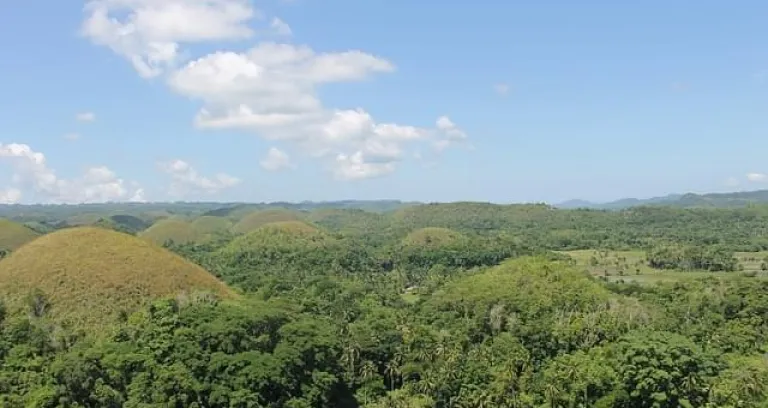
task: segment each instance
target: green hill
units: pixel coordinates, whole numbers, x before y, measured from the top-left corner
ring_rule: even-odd
[[[402,244],[406,246],[428,247],[430,248],[446,246],[451,246],[465,239],[463,235],[450,229],[444,228],[429,227],[425,228],[419,229],[410,233],[402,240]]]
[[[288,221],[301,221],[302,219],[301,215],[296,212],[284,209],[269,209],[253,212],[245,216],[233,226],[232,231],[238,234],[243,234],[251,232],[266,224],[270,223]]]
[[[0,218],[0,250],[14,250],[38,237],[40,234],[21,224],[5,219]]]

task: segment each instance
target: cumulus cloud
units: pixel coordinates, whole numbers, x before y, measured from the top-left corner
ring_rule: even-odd
[[[250,130],[267,139],[291,142],[304,154],[317,158],[331,158],[330,163],[337,178],[346,180],[377,176],[391,172],[402,157],[406,145],[431,139],[437,141],[444,140],[445,147],[466,135],[447,117],[440,118],[438,127],[431,129],[393,123],[378,123],[365,109],[327,109],[317,96],[317,87],[326,83],[360,81],[373,74],[393,71],[396,67],[388,61],[360,51],[318,54],[308,47],[266,42],[244,53],[221,52],[208,55],[191,62],[170,76],[170,86],[179,93],[203,101],[204,105],[195,119],[197,127],[211,129],[243,129]]]
[[[96,116],[95,113],[91,112],[81,112],[83,113],[78,113],[75,117],[76,120],[80,122],[92,122],[96,120]]]
[[[197,101],[202,105],[194,120],[195,125],[202,129],[233,129],[248,130],[265,139],[287,143],[301,156],[322,160],[329,165],[336,178],[348,180],[378,176],[392,172],[410,147],[431,143],[438,151],[463,142],[467,135],[446,116],[439,118],[434,128],[377,121],[361,107],[336,108],[324,106],[319,97],[319,87],[328,84],[367,80],[376,74],[392,73],[396,69],[393,63],[381,57],[362,51],[317,52],[308,46],[265,41],[244,52],[220,51],[183,61],[182,44],[219,40],[238,40],[256,35],[250,25],[260,13],[244,0],[93,0],[87,5],[83,33],[96,43],[104,45],[130,60],[141,76],[152,77],[165,74],[168,85],[175,92]],[[275,16],[268,23],[272,32],[290,35],[290,27]]]
[[[192,195],[205,194],[214,194],[240,184],[240,179],[224,173],[220,173],[210,177],[202,176],[188,163],[182,160],[177,159],[166,162],[159,163],[160,170],[170,176],[171,180],[169,195],[176,197],[184,197]]]
[[[124,180],[120,178],[111,170],[104,166],[89,167],[82,176],[71,179],[65,179],[58,177],[55,171],[48,166],[46,158],[43,153],[35,151],[29,146],[25,144],[12,143],[10,144],[0,144],[0,162],[7,162],[11,166],[13,183],[17,186],[3,191],[2,196],[4,200],[17,202],[21,199],[24,191],[30,190],[45,202],[54,203],[85,203],[115,201],[124,201],[135,195],[135,191],[128,188]]]
[[[21,190],[14,188],[8,188],[0,191],[0,204],[14,204],[19,202],[22,196]]]
[[[63,136],[64,139],[70,141],[76,141],[80,139],[80,134],[76,133],[68,133]]]
[[[746,175],[747,180],[751,181],[752,182],[763,182],[768,181],[768,175],[761,173],[750,173]]]
[[[263,158],[260,162],[261,167],[268,171],[277,171],[292,168],[293,165],[288,154],[272,146],[269,150],[265,158]]]
[[[157,77],[180,61],[183,55],[182,44],[187,43],[241,39],[252,37],[254,33],[248,22],[260,14],[248,0],[93,0],[86,3],[85,10],[86,18],[81,27],[81,33],[95,43],[106,46],[129,61],[142,77]]]
[[[292,30],[288,24],[279,18],[274,17],[271,22],[270,26],[275,34],[283,36],[288,36],[292,35]]]

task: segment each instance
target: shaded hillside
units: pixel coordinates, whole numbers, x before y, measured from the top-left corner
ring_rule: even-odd
[[[103,218],[102,218],[91,225],[131,234],[135,234],[149,227],[151,224],[138,217],[130,215],[115,215]]]
[[[14,250],[26,243],[31,241],[38,237],[39,234],[26,226],[4,219],[0,218],[0,251],[7,250]]]

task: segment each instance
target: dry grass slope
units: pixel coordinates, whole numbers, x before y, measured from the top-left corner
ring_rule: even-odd
[[[226,218],[215,216],[201,216],[196,218],[191,222],[191,226],[196,234],[214,234],[227,231],[232,227],[232,223]]]
[[[23,225],[6,219],[0,219],[0,250],[15,250],[25,244],[33,240],[39,236],[38,233]]]
[[[57,322],[70,322],[86,329],[102,327],[114,322],[118,315],[123,312],[129,313],[153,299],[182,294],[193,294],[203,292],[214,293],[224,299],[237,297],[228,287],[202,268],[160,247],[132,236],[100,228],[81,227],[61,230],[44,236],[22,247],[0,263],[0,297],[7,301],[11,313],[22,313],[28,310],[26,300],[33,291],[41,289],[53,306],[45,315]]]
[[[179,244],[191,242],[195,240],[195,234],[191,225],[187,221],[176,219],[165,219],[156,223],[139,234],[141,238],[148,240],[159,245],[163,245],[166,241],[172,241]]]
[[[234,233],[245,234],[253,231],[266,224],[278,222],[293,221],[301,221],[302,219],[301,215],[295,212],[283,209],[270,209],[268,210],[256,211],[244,217],[233,226],[232,230]]]

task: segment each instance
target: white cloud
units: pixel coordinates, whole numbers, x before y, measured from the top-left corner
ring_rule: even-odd
[[[279,18],[274,17],[271,22],[270,26],[275,34],[283,36],[292,36],[292,30],[289,25]]]
[[[447,116],[441,116],[436,123],[437,128],[440,132],[440,137],[433,142],[433,146],[436,150],[441,151],[453,145],[463,143],[467,138],[466,133],[462,130]]]
[[[155,77],[176,65],[183,56],[182,44],[187,43],[241,39],[250,37],[255,33],[249,26],[249,21],[261,14],[247,0],[92,0],[87,2],[84,10],[87,16],[81,27],[81,33],[97,44],[107,46],[115,52],[129,60],[142,77]]]
[[[81,112],[83,113],[78,113],[75,117],[76,120],[80,122],[92,122],[96,120],[96,116],[95,113],[91,112]]]
[[[17,187],[6,190],[4,195],[20,200],[23,190],[31,190],[46,202],[55,203],[76,203],[121,201],[135,194],[127,188],[123,179],[117,177],[115,173],[105,166],[99,166],[88,168],[82,176],[71,179],[63,179],[57,176],[54,170],[48,167],[46,158],[44,154],[33,150],[26,144],[10,143],[12,144],[0,144],[0,162],[8,162],[12,170],[12,180]]]
[[[0,204],[14,204],[19,202],[22,196],[21,190],[14,188],[8,188],[0,191]]]
[[[506,96],[509,92],[510,89],[507,83],[498,83],[493,86],[494,91],[498,94],[504,96]]]
[[[65,140],[72,141],[76,141],[80,139],[81,137],[81,135],[77,133],[68,133],[63,136]]]
[[[224,173],[219,173],[212,177],[206,177],[201,175],[188,163],[182,160],[177,159],[159,164],[160,169],[171,177],[171,185],[169,191],[170,195],[176,197],[183,197],[198,194],[214,194],[237,185],[242,181],[237,178]]]
[[[725,185],[728,187],[734,188],[739,186],[741,184],[739,180],[735,177],[729,177],[727,180],[726,178]]]
[[[318,158],[336,158],[330,162],[338,179],[360,179],[366,175],[381,175],[393,171],[395,162],[400,160],[407,145],[422,141],[446,139],[448,145],[467,137],[448,117],[441,118],[438,128],[428,129],[392,123],[377,123],[369,113],[362,109],[328,109],[323,106],[317,95],[317,88],[324,83],[360,81],[377,72],[392,72],[395,68],[389,61],[358,51],[318,54],[308,47],[266,42],[244,53],[221,52],[212,54],[191,62],[170,76],[171,88],[184,95],[202,100],[205,104],[195,119],[197,127],[212,129],[238,128],[250,130],[269,140],[279,140],[291,142],[307,155]],[[358,176],[349,177],[352,172]]]
[[[336,158],[336,165],[334,173],[337,179],[344,180],[358,180],[382,176],[391,173],[395,171],[394,163],[390,162],[366,162],[365,158],[362,153],[358,151],[350,156],[345,154],[339,154]]]
[[[747,179],[752,182],[763,182],[768,181],[768,175],[761,173],[750,173],[746,175]]]
[[[269,149],[266,157],[260,161],[261,167],[268,171],[277,171],[292,168],[293,166],[287,153],[284,152],[279,149],[273,147]]]
[[[395,72],[395,66],[389,60],[358,50],[335,52],[317,52],[308,46],[262,42],[244,52],[218,51],[183,62],[181,47],[184,43],[219,40],[238,40],[256,35],[250,27],[258,12],[245,0],[94,0],[85,8],[89,15],[83,25],[83,32],[96,43],[108,46],[131,61],[142,76],[151,77],[167,73],[167,83],[173,91],[203,103],[193,122],[201,129],[242,129],[251,131],[267,140],[279,140],[291,146],[301,156],[308,156],[328,163],[336,177],[346,179],[363,178],[363,174],[379,175],[391,172],[411,146],[432,142],[440,150],[461,142],[467,135],[446,117],[439,118],[436,129],[377,121],[361,107],[336,108],[323,106],[317,91],[324,84],[363,81],[376,74]],[[290,27],[275,16],[268,23],[271,32],[289,34]]]

